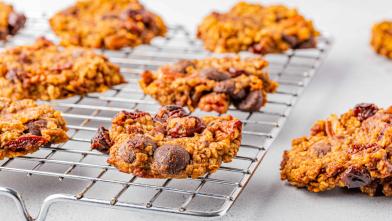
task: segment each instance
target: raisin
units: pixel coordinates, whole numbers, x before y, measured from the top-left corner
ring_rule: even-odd
[[[27,132],[33,135],[39,136],[43,135],[41,133],[41,130],[47,127],[47,121],[43,119],[41,119],[39,120],[31,121],[27,123],[28,130]]]
[[[183,59],[181,60],[180,60],[175,63],[171,66],[171,70],[174,72],[179,73],[186,74],[187,72],[188,67],[194,67],[194,65],[192,61]]]
[[[376,114],[376,113],[379,109],[376,105],[368,103],[360,103],[354,107],[354,115],[359,121],[363,121],[372,116]]]
[[[174,117],[184,117],[189,115],[182,107],[175,105],[168,105],[161,107],[157,114],[154,116],[154,120],[161,122],[163,122],[167,121],[167,119]]]
[[[110,148],[112,144],[109,133],[109,131],[105,128],[101,126],[102,127],[99,127],[96,134],[91,140],[91,148],[94,149],[95,149],[103,153],[109,153]]]
[[[16,152],[22,152],[30,149],[34,149],[40,147],[41,147],[48,143],[48,140],[40,136],[32,135],[26,135],[13,140],[12,140],[8,142],[4,145],[4,149]]]
[[[230,79],[230,75],[228,73],[222,72],[215,68],[211,67],[210,68],[206,68],[202,69],[199,73],[200,77],[205,78],[210,80],[219,81],[217,82],[222,81],[229,79]]]
[[[168,120],[167,127],[167,134],[172,137],[175,138],[186,137],[190,137],[197,133],[201,133],[205,128],[205,126],[201,119],[197,117],[193,116],[186,116],[188,117],[178,118],[171,118]]]
[[[257,111],[262,107],[263,103],[263,95],[261,91],[259,90],[255,91],[252,91],[247,95],[245,99],[239,102],[234,102],[234,104],[239,110],[246,111]]]
[[[371,179],[370,175],[366,169],[358,167],[351,166],[343,173],[342,178],[341,178],[346,187],[351,188],[357,188],[365,186],[371,183]]]
[[[175,144],[165,144],[157,149],[155,152],[154,156],[154,160],[157,166],[157,170],[162,173],[171,174],[176,174],[182,170],[185,169],[190,160],[190,155],[182,146]]]

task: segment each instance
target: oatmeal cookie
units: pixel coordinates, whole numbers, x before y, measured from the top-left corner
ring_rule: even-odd
[[[392,196],[392,107],[385,109],[379,108],[373,104],[367,104],[363,103],[350,110],[339,117],[335,115],[331,115],[328,119],[319,121],[312,127],[310,136],[294,139],[292,143],[292,150],[284,152],[281,164],[281,179],[286,180],[291,184],[298,187],[306,187],[309,191],[316,192],[324,191],[338,187],[353,188],[358,188],[363,192],[371,196],[378,194],[383,194],[387,196]]]
[[[15,11],[12,5],[7,4],[1,1],[0,2],[0,40],[6,40],[9,35],[15,35],[24,25],[26,21],[26,18],[24,14]]]
[[[223,162],[229,162],[235,157],[240,146],[241,141],[242,123],[231,116],[208,116],[200,118],[194,116],[190,116],[184,109],[178,106],[163,106],[156,115],[152,115],[146,112],[120,112],[113,118],[111,131],[101,127],[97,132],[91,143],[93,148],[105,153],[110,153],[108,163],[114,166],[122,172],[134,174],[136,176],[148,178],[196,178],[202,176],[208,172],[212,173],[216,171]]]
[[[36,151],[41,147],[52,144],[64,142],[68,140],[66,124],[59,111],[54,110],[50,105],[38,105],[32,100],[27,99],[23,100],[13,101],[7,98],[0,98],[0,160],[6,157],[11,158],[28,154]]]
[[[211,51],[219,53],[230,52],[236,52],[248,50],[254,53],[262,54],[271,53],[279,53],[291,49],[312,48],[316,47],[316,38],[319,34],[313,26],[312,21],[306,19],[295,9],[280,5],[266,6],[258,4],[252,4],[244,2],[239,2],[226,13],[213,12],[203,19],[197,30],[197,37],[201,39],[204,43],[205,48]]]
[[[209,58],[198,60],[181,60],[174,64],[163,66],[156,72],[147,71],[143,73],[140,81],[140,85],[145,94],[152,95],[161,105],[169,105],[173,104],[181,106],[187,106],[192,112],[197,107],[204,111],[214,111],[220,113],[225,113],[232,102],[238,110],[247,111],[257,111],[267,102],[267,93],[271,93],[275,91],[278,84],[270,79],[264,68],[269,64],[264,59],[257,57],[241,59],[237,55],[236,57],[214,58]]]
[[[34,44],[26,46],[20,46],[0,52],[0,96],[16,99],[21,99],[25,98],[36,99],[49,100],[69,97],[75,95],[83,95],[90,92],[102,92],[114,85],[125,82],[123,78],[120,74],[119,67],[109,62],[107,58],[92,51],[81,48],[72,47],[70,48],[62,48],[43,38],[39,38]]]
[[[373,48],[377,53],[386,57],[390,59],[392,59],[392,21],[384,21],[379,23],[378,23],[373,26],[372,33],[371,44]]]
[[[141,44],[148,44],[155,36],[164,36],[167,30],[165,24],[159,16],[145,9],[143,5],[136,0],[79,0],[76,4],[55,14],[50,20],[50,24],[55,34],[59,36],[61,40],[61,44],[65,46],[74,45],[93,48],[119,49],[125,47],[134,47]]]

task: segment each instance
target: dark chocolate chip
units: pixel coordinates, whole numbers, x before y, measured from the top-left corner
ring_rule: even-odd
[[[357,188],[365,186],[371,183],[371,179],[370,175],[366,169],[358,167],[352,167],[354,166],[350,167],[343,173],[342,178],[341,178],[346,187],[351,188]]]
[[[182,146],[175,144],[165,144],[156,150],[154,155],[154,159],[156,163],[158,171],[163,173],[172,174],[176,174],[180,172],[181,170],[185,169],[188,164],[190,160],[190,155]]]
[[[23,27],[26,21],[26,17],[22,14],[13,12],[14,13],[9,14],[8,21],[8,26],[9,34],[14,35],[19,29]]]
[[[107,154],[109,151],[112,144],[109,133],[109,131],[105,128],[101,126],[102,127],[99,127],[96,134],[91,140],[91,148]]]
[[[154,120],[161,122],[165,122],[168,118],[177,117],[184,117],[189,115],[182,107],[175,105],[167,105],[162,107],[161,107],[157,114],[154,116]]]
[[[136,158],[136,156],[135,151],[133,146],[134,144],[135,143],[130,140],[128,140],[121,144],[121,145],[118,150],[117,154],[124,162],[128,163],[132,163]]]
[[[354,115],[359,121],[363,121],[372,116],[376,114],[376,113],[379,109],[376,105],[369,103],[360,103],[354,107]]]
[[[228,70],[228,71],[233,78],[237,77],[241,75],[249,75],[249,73],[248,72],[244,70],[238,69],[231,67]]]
[[[41,136],[41,130],[47,127],[47,121],[43,119],[38,120],[32,121],[31,121],[27,123],[28,131],[28,133],[33,134],[31,135]]]
[[[201,119],[197,117],[193,116],[186,116],[188,117],[178,118],[173,118],[169,119],[167,126],[167,134],[172,137],[174,138],[187,137],[191,137],[195,135],[197,133],[201,133],[205,128],[205,126]]]
[[[223,81],[231,78],[229,74],[218,70],[218,69],[211,67],[210,68],[206,68],[202,69],[199,73],[200,77],[205,78],[210,80],[219,81]]]
[[[255,91],[252,91],[247,95],[245,99],[239,102],[236,102],[235,100],[234,104],[237,108],[243,111],[257,111],[262,107],[263,103],[263,96],[261,91],[259,90]]]
[[[283,34],[282,37],[283,41],[284,41],[289,44],[291,48],[295,48],[299,45],[300,41],[299,40],[296,36]]]
[[[171,70],[177,73],[181,73],[184,74],[187,72],[187,68],[190,67],[194,67],[194,63],[192,61],[183,59],[178,61],[172,65],[171,66]]]
[[[241,89],[236,88],[236,84],[234,79],[230,79],[228,80],[227,80],[217,83],[214,88],[214,91],[220,93],[225,93],[229,95],[232,99],[236,100],[240,100],[246,97],[246,90],[243,88],[239,88]]]
[[[325,155],[329,152],[331,151],[331,144],[327,143],[323,141],[319,141],[321,142],[314,143],[311,147],[314,152],[320,157]]]

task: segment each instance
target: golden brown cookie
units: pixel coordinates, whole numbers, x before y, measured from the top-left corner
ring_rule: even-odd
[[[105,56],[99,55],[92,51],[81,48],[74,47],[68,48],[62,48],[43,38],[39,38],[33,45],[19,46],[0,52],[0,96],[16,99],[22,99],[26,98],[48,100],[64,98],[76,95],[83,95],[90,92],[102,92],[115,85],[125,82],[119,71],[119,67],[111,63]]]
[[[236,155],[241,143],[242,131],[242,123],[231,116],[219,116],[221,117],[208,116],[200,118],[191,116],[178,106],[163,106],[156,115],[152,115],[146,112],[121,112],[116,115],[113,120],[111,129],[99,128],[91,143],[93,148],[105,153],[111,153],[107,162],[114,166],[122,172],[134,174],[136,176],[148,178],[196,178],[202,176],[208,172],[211,173],[215,172],[223,162],[230,162]]]
[[[379,108],[373,104],[359,104],[359,105],[340,116],[332,115],[327,119],[319,121],[312,127],[310,136],[294,139],[292,143],[292,149],[284,152],[281,167],[281,179],[286,180],[291,184],[298,187],[304,187],[313,192],[320,192],[339,187],[360,189],[363,192],[371,196],[378,194],[383,194],[387,196],[392,196],[392,107],[385,109]]]
[[[34,152],[40,148],[47,145],[65,142],[68,140],[66,124],[59,111],[54,110],[50,105],[38,105],[32,100],[28,100],[28,99],[15,101],[5,98],[0,98],[0,160],[6,157],[11,158],[28,154]]]
[[[371,44],[373,48],[377,53],[386,57],[390,59],[392,59],[392,21],[384,21],[379,23],[378,23],[373,26],[372,33]]]
[[[187,107],[193,112],[195,108],[199,108],[204,111],[214,111],[220,113],[226,113],[230,104],[234,104],[239,110],[246,111],[257,111],[267,102],[267,93],[273,93],[276,89],[278,84],[270,79],[265,69],[268,64],[263,58],[258,57],[241,59],[238,55],[235,57],[213,58],[209,58],[197,60],[181,60],[174,64],[162,66],[157,72],[148,71],[144,72],[140,81],[140,85],[145,94],[152,95],[161,105],[169,105],[173,104]]]
[[[7,37],[11,35],[15,35],[24,25],[26,21],[26,18],[24,14],[15,11],[12,5],[7,4],[1,1],[0,2],[0,40],[4,40],[8,38]]]
[[[155,36],[163,36],[167,30],[165,24],[159,16],[145,9],[143,5],[136,0],[79,0],[76,4],[55,14],[50,20],[50,24],[55,34],[59,36],[61,40],[61,44],[65,46],[73,45],[94,48],[119,49],[125,47],[134,47],[141,44],[148,44]]]
[[[289,49],[313,48],[316,47],[316,38],[319,34],[313,26],[312,21],[305,18],[295,9],[280,5],[265,6],[260,4],[254,4],[243,2],[239,2],[227,12],[221,13],[217,12],[213,12],[204,18],[198,27],[197,31],[197,35],[204,43],[206,49],[217,53],[232,52],[249,51],[260,54],[275,53],[283,52]]]

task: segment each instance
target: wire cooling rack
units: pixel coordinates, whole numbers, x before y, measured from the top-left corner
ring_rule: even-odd
[[[181,26],[172,26],[166,38],[155,39],[151,45],[114,52],[102,50],[112,61],[120,66],[122,73],[128,80],[128,84],[117,86],[104,93],[94,93],[87,96],[55,101],[49,103],[62,112],[68,123],[70,140],[66,143],[42,148],[34,154],[0,161],[0,184],[7,187],[0,187],[0,195],[8,196],[14,200],[19,211],[28,220],[45,220],[49,210],[54,203],[65,202],[72,203],[76,202],[88,204],[92,206],[106,206],[112,208],[130,209],[206,217],[222,216],[228,211],[244,189],[284,124],[294,104],[319,67],[331,45],[331,39],[323,34],[318,40],[317,49],[298,50],[266,56],[270,64],[269,69],[271,78],[279,82],[280,86],[277,93],[270,95],[267,105],[257,112],[247,113],[230,108],[229,113],[242,120],[244,124],[243,142],[238,155],[231,163],[224,164],[216,173],[206,175],[197,179],[144,179],[121,173],[106,163],[107,156],[90,149],[89,141],[99,125],[109,126],[112,117],[119,111],[140,109],[145,111],[156,112],[159,106],[156,102],[141,92],[137,83],[140,73],[147,69],[156,69],[161,65],[181,59],[201,58],[213,55],[203,50],[201,43]],[[51,39],[56,39],[51,32],[44,18],[29,19],[27,26],[19,35],[7,42],[3,43],[2,47],[10,47],[16,45],[32,43],[37,36],[43,35]],[[38,213],[34,216],[28,211],[28,201],[32,201]],[[43,198],[43,203],[37,202],[37,195]],[[196,115],[208,114],[197,110]],[[26,199],[27,203],[20,197],[19,192]]]

